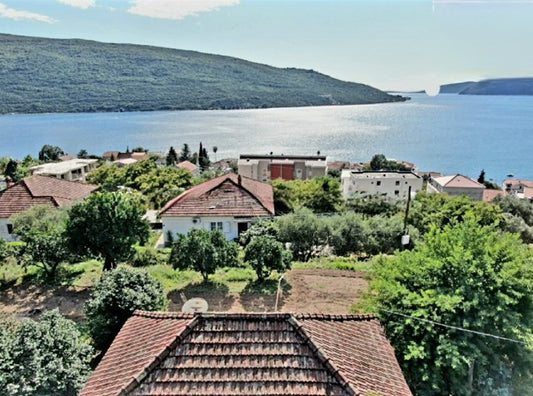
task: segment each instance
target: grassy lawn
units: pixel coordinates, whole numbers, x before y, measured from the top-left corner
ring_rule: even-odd
[[[372,272],[372,264],[371,260],[365,261],[358,261],[357,258],[351,257],[346,257],[330,256],[328,257],[321,257],[313,259],[308,262],[294,262],[292,268],[295,269],[321,269],[342,270],[346,270],[366,272]]]

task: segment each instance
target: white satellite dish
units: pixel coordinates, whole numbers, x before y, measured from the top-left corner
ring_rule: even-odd
[[[191,298],[184,303],[182,307],[182,312],[186,313],[207,312],[208,308],[208,304],[206,300],[202,298]]]

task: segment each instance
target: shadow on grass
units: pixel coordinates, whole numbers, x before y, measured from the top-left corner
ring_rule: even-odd
[[[189,299],[197,297],[205,299],[210,307],[207,309],[211,312],[225,312],[231,310],[234,302],[235,298],[229,294],[229,289],[227,285],[220,283],[207,280],[203,282],[190,284],[181,289],[171,291],[167,296],[169,300],[169,311],[181,311],[184,302]]]
[[[240,295],[240,301],[245,310],[251,312],[271,312],[275,310],[276,297],[278,286],[278,280],[268,279],[264,281],[250,281],[243,290]],[[290,295],[291,285],[285,281],[281,281],[281,294],[278,303],[278,312],[282,309],[284,302]]]

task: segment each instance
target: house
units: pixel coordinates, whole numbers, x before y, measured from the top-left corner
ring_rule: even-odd
[[[464,195],[478,201],[482,201],[485,188],[484,185],[466,176],[456,174],[456,175],[437,177],[432,177],[428,180],[427,189],[427,193],[445,193],[451,196],[455,196]]]
[[[497,198],[506,196],[507,194],[506,192],[502,190],[490,189],[486,188],[483,193],[483,199],[481,199],[485,202],[491,202],[495,200]]]
[[[343,170],[341,173],[341,190],[344,199],[354,198],[371,195],[379,195],[391,199],[407,199],[409,190],[411,186],[411,193],[415,194],[422,189],[423,179],[418,175],[412,172],[406,171],[361,171]]]
[[[167,203],[160,212],[165,238],[168,238],[168,232],[173,236],[177,233],[184,234],[195,228],[211,230],[223,230],[228,240],[238,238],[241,232],[246,231],[251,224],[259,218],[274,216],[273,188],[269,184],[233,174],[226,174],[198,185],[188,190],[176,198]]]
[[[519,180],[513,179],[509,179],[504,181],[504,187],[506,192],[510,195],[512,195],[520,199],[525,199],[533,202],[533,181]]]
[[[370,315],[345,315],[266,313],[170,313],[137,311],[126,322],[78,396],[223,395],[350,395],[412,396],[392,349],[377,318]]]
[[[318,155],[314,156],[280,155],[254,155],[244,154],[239,157],[238,164],[238,173],[243,176],[260,181],[264,181],[273,180],[279,178],[286,180],[307,180],[319,176],[323,176],[327,175],[327,167],[326,156],[322,156]]]
[[[175,165],[178,168],[187,170],[193,174],[193,175],[198,176],[199,172],[199,170],[198,166],[187,160],[185,161],[183,161]]]
[[[79,181],[84,182],[88,173],[95,169],[97,164],[97,159],[72,159],[66,161],[42,164],[30,168],[31,175],[38,175],[51,176],[60,179],[70,181]]]
[[[0,193],[0,238],[9,241],[15,241],[16,237],[13,233],[13,227],[10,221],[10,217],[25,211],[35,205],[50,205],[54,207],[67,207],[71,205],[75,202],[84,198],[99,188],[98,186],[68,181],[40,175],[33,175],[17,183]]]

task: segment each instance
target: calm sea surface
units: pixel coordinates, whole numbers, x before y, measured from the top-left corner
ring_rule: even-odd
[[[447,174],[462,173],[476,178],[484,167],[487,177],[499,183],[510,173],[520,178],[533,180],[533,97],[505,96],[475,96],[441,95],[432,98],[422,94],[414,94],[411,101],[391,104],[222,111],[180,111],[160,112],[0,115],[0,156],[11,156],[20,159],[28,153],[35,157],[44,144],[58,145],[73,155],[81,149],[100,155],[106,150],[124,150],[128,147],[142,146],[154,151],[166,151],[171,145],[178,149],[187,142],[194,151],[201,140],[206,148],[218,147],[217,158],[236,157],[239,153],[314,154],[319,151],[330,160],[368,161],[374,153],[382,153],[389,157],[414,162],[420,170],[441,172]]]

